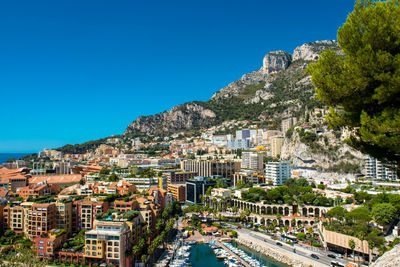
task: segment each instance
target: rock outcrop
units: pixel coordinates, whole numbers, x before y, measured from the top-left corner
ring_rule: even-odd
[[[147,133],[154,133],[158,132],[171,133],[176,131],[189,130],[200,125],[203,126],[210,125],[214,120],[216,115],[213,111],[195,103],[188,103],[180,105],[174,107],[170,110],[155,115],[147,116],[140,116],[128,126],[124,133],[124,134],[136,132]]]
[[[263,61],[262,71],[267,74],[279,72],[279,71],[287,69],[291,62],[291,55],[281,50],[277,50],[279,51],[273,51],[265,55]]]
[[[215,100],[223,98],[227,98],[239,95],[240,92],[248,85],[257,84],[261,82],[266,82],[271,75],[280,71],[284,70],[288,68],[291,62],[291,55],[281,50],[277,50],[266,54],[263,59],[263,64],[260,69],[244,75],[237,81],[231,83],[213,95],[211,99]]]
[[[308,61],[313,61],[318,60],[319,56],[324,50],[329,49],[335,50],[338,51],[339,47],[336,41],[332,40],[325,40],[321,41],[317,41],[312,43],[303,44],[303,45],[296,48],[295,49],[293,53],[293,61],[300,60],[300,59]]]
[[[391,250],[385,253],[375,262],[370,266],[372,267],[398,267],[400,264],[400,244],[398,244]]]

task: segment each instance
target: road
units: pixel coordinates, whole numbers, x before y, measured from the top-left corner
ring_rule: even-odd
[[[332,252],[318,251],[314,251],[308,250],[298,245],[289,245],[283,242],[276,240],[272,239],[271,236],[262,233],[249,230],[241,228],[243,229],[234,229],[239,233],[244,233],[259,240],[269,244],[276,247],[276,248],[280,248],[286,250],[287,252],[294,253],[294,249],[296,249],[296,254],[307,258],[310,260],[315,261],[320,264],[325,264],[323,265],[331,266],[331,262],[332,260],[341,262],[345,265],[348,261],[344,259],[333,259],[327,256],[329,254],[333,254]],[[311,258],[311,254],[315,254],[320,258],[318,259]],[[237,228],[234,226],[229,224],[223,223],[228,227]],[[275,243],[280,242],[283,246],[279,246]]]

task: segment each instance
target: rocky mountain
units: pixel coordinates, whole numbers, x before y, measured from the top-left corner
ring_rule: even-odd
[[[400,256],[399,258],[400,252],[400,244],[398,244],[391,250],[385,253],[375,262],[370,266],[373,267],[395,267],[399,266],[400,262]]]
[[[159,133],[161,132],[170,133],[178,131],[193,129],[199,125],[205,126],[210,125],[214,122],[216,116],[213,111],[195,103],[186,103],[173,107],[171,110],[149,116],[140,116],[128,126],[124,133],[125,134],[133,132],[150,133]]]
[[[304,115],[305,109],[312,109],[320,104],[314,99],[314,88],[308,76],[304,72],[308,64],[318,59],[319,55],[326,49],[340,51],[336,41],[326,40],[305,44],[298,47],[290,54],[281,50],[269,52],[264,56],[262,65],[260,69],[244,75],[238,80],[231,83],[214,94],[208,102],[194,102],[176,106],[169,111],[149,116],[141,116],[127,126],[124,134],[147,133],[173,133],[220,123],[226,120],[237,119],[249,120],[278,121],[284,117]]]

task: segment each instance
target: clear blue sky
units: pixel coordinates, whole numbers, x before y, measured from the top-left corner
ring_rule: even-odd
[[[353,8],[353,0],[327,1],[316,0],[310,1],[238,1],[234,0],[224,1],[132,1],[75,0],[63,1],[20,0],[16,1],[3,1],[0,5],[0,101],[1,126],[0,131],[0,152],[35,152],[47,147],[56,147],[69,143],[73,144],[122,133],[127,125],[140,115],[148,115],[164,111],[177,104],[195,100],[208,100],[214,92],[245,74],[261,67],[263,57],[267,52],[280,49],[291,53],[295,47],[307,42],[325,39],[336,39],[336,32]]]

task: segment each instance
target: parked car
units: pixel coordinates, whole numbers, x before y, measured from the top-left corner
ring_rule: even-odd
[[[320,257],[315,254],[311,254],[311,257],[315,259],[320,259],[318,258]]]
[[[276,245],[281,246],[283,246],[280,242],[276,242]]]
[[[327,256],[331,258],[337,259],[336,258],[336,256],[332,254],[328,254]]]

